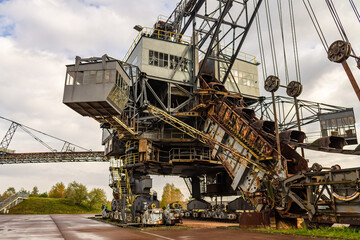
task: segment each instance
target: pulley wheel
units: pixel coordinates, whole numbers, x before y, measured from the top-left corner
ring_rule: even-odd
[[[328,51],[328,58],[330,61],[340,63],[346,60],[350,55],[351,51],[351,44],[341,40],[338,40],[331,44]]]
[[[280,83],[280,79],[278,77],[271,75],[266,78],[264,86],[265,90],[269,92],[273,92],[277,91],[277,90],[279,87]]]
[[[341,169],[340,165],[336,164],[336,165],[331,166],[331,170],[341,170]]]
[[[322,171],[323,168],[322,165],[321,165],[318,163],[314,163],[311,168],[311,170],[315,171],[313,172],[318,172]]]
[[[287,94],[291,97],[297,97],[301,94],[302,90],[302,86],[300,82],[295,81],[291,81],[288,85],[286,90]]]

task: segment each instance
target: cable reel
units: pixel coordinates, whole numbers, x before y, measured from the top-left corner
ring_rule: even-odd
[[[273,92],[277,91],[280,86],[286,88],[286,90],[287,94],[291,97],[298,97],[302,92],[303,87],[301,83],[297,81],[292,81],[286,86],[280,85],[280,80],[277,76],[271,75],[266,78],[264,86],[265,90],[269,92]]]
[[[333,62],[340,63],[348,59],[351,53],[351,44],[347,42],[340,40],[338,40],[331,44],[331,45],[328,50],[328,59]]]
[[[296,81],[292,81],[288,84],[286,92],[289,95],[287,96],[294,97],[298,97],[302,92],[303,87],[301,83]]]
[[[278,77],[271,75],[266,78],[264,86],[265,90],[269,92],[273,92],[277,91],[280,85],[280,79]]]

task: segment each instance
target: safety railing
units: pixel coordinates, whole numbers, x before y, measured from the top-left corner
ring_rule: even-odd
[[[124,155],[119,158],[114,158],[110,159],[110,167],[113,169],[117,168],[117,169],[121,167],[129,164],[133,164],[137,163],[139,158],[139,154],[137,153],[129,153]]]
[[[119,168],[120,166],[120,158],[112,158],[108,161],[110,162],[110,167],[113,168]]]
[[[25,193],[20,193],[20,192],[15,194],[11,196],[10,196],[0,203],[0,212],[10,204],[18,198],[28,198],[29,196],[29,195]]]
[[[240,51],[237,57],[238,58],[242,59],[242,60],[256,64],[259,63],[256,60],[256,56],[248,53],[242,52]],[[223,53],[229,56],[232,56],[235,51],[234,50],[232,47],[227,47],[222,50]],[[223,47],[222,45],[221,47]]]
[[[256,60],[256,56],[251,54],[240,51],[236,57],[247,62],[254,63],[254,64],[258,64],[258,62]],[[228,56],[232,56],[235,51],[234,51],[232,47],[229,47],[223,48],[224,47],[220,45],[220,48],[222,48],[222,50],[221,52],[226,55]],[[206,55],[202,52],[200,52],[199,54],[199,58],[200,62],[204,57]]]
[[[189,36],[176,33],[152,28],[144,27],[139,33],[134,40],[129,49],[123,60],[125,63],[143,35],[158,39],[162,39],[185,44],[190,44],[191,40],[191,37]]]
[[[132,148],[136,148],[136,147],[138,144],[138,142],[134,141],[127,141],[125,146],[126,148],[126,150],[128,150]]]
[[[208,161],[211,160],[211,150],[209,149],[201,149],[200,151],[194,148],[172,148],[169,152],[169,159],[173,160],[180,159],[204,160]]]
[[[171,139],[184,139],[186,138],[191,139],[188,135],[182,132],[175,131],[177,132],[171,131],[170,134]]]
[[[177,130],[175,131],[172,130],[164,133],[158,132],[146,132],[141,135],[142,138],[153,139],[153,140],[166,139],[170,140],[181,139],[192,139],[192,138],[182,132],[181,132]]]
[[[123,159],[123,164],[126,165],[133,164],[137,163],[139,158],[139,154],[137,153],[133,153],[129,154],[126,154]]]

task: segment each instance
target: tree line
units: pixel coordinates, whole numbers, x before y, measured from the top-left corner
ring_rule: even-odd
[[[69,183],[67,188],[63,182],[59,182],[52,186],[49,192],[40,193],[38,187],[36,186],[33,187],[32,191],[28,191],[22,188],[19,192],[27,194],[31,197],[54,198],[64,198],[71,200],[73,204],[80,205],[88,206],[90,208],[100,208],[102,204],[106,204],[107,202],[106,194],[104,190],[100,188],[94,188],[90,191],[88,191],[86,186],[80,183],[74,181]],[[0,197],[0,202],[13,195],[17,193],[14,187],[9,187]]]
[[[63,182],[59,182],[51,187],[50,191],[46,192],[40,193],[38,187],[36,186],[33,187],[32,191],[27,191],[22,188],[19,192],[27,194],[31,197],[54,198],[63,198],[70,199],[72,202],[74,204],[87,206],[91,208],[100,208],[102,204],[106,204],[107,202],[106,195],[104,190],[100,188],[94,188],[89,192],[86,186],[80,183],[73,181],[66,187]],[[176,188],[174,184],[167,183],[164,187],[162,196],[160,202],[160,207],[167,207],[167,205],[174,202],[178,202],[180,204],[184,207],[186,207],[187,200],[184,201],[184,196],[181,192],[179,188]],[[17,193],[14,187],[9,187],[0,197],[0,202],[4,200],[8,197]]]

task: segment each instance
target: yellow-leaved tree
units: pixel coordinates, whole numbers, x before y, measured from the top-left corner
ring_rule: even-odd
[[[170,184],[168,183],[164,186],[163,190],[162,199],[161,197],[160,207],[168,207],[166,206],[170,203],[177,202],[182,203],[183,201],[184,196],[179,189],[174,186],[174,184]]]
[[[66,196],[66,190],[65,185],[61,182],[59,183],[57,183],[53,186],[52,187],[48,195],[51,198],[65,198]]]

